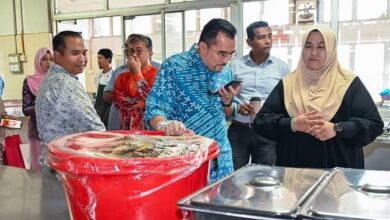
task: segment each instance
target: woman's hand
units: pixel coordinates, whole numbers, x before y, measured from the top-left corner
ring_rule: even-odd
[[[334,129],[334,123],[329,122],[324,120],[323,125],[314,125],[313,127],[309,129],[309,133],[316,138],[322,141],[325,141],[330,139],[336,136],[336,133]]]
[[[323,115],[319,113],[313,111],[313,112],[306,113],[298,116],[293,119],[294,121],[293,125],[295,130],[298,131],[310,134],[311,128],[316,125],[321,126],[324,124],[323,117]]]

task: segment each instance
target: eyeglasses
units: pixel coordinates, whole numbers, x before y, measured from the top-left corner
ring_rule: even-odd
[[[129,55],[136,53],[137,55],[141,55],[144,51],[144,48],[137,48],[134,50],[133,48],[129,48],[127,45],[123,45],[122,48],[123,48],[125,53]]]
[[[222,59],[227,59],[225,58],[231,59],[235,57],[236,53],[236,51],[234,51],[230,53],[222,51],[217,51],[214,49],[209,45],[207,45],[209,49],[210,48],[214,53],[216,53],[218,57]]]

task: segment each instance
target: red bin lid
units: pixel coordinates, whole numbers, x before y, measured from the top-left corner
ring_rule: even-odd
[[[48,162],[49,166],[58,171],[76,174],[101,175],[116,175],[134,173],[158,173],[163,171],[176,170],[189,167],[185,169],[195,169],[201,165],[205,161],[210,160],[210,154],[214,157],[219,151],[217,143],[213,140],[202,136],[164,136],[161,132],[151,131],[112,131],[108,132],[98,131],[91,131],[82,133],[69,135],[56,139],[49,143],[48,147],[49,151]],[[185,154],[181,154],[177,156],[147,157],[142,158],[140,157],[131,158],[104,153],[104,149],[111,149],[118,144],[123,143],[123,140],[130,137],[135,138],[141,138],[147,136],[169,141],[163,143],[171,143],[175,146],[175,144],[196,142],[199,146],[191,149],[196,149]]]

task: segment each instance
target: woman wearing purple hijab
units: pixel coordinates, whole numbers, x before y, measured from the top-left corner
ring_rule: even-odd
[[[28,127],[28,132],[30,148],[30,156],[31,170],[40,171],[39,158],[41,152],[41,148],[38,130],[37,129],[35,113],[35,100],[41,84],[45,76],[53,62],[53,54],[51,50],[45,47],[39,49],[36,54],[35,59],[34,68],[35,66],[35,74],[27,76],[23,83],[23,107],[22,105],[24,115],[30,116],[30,119]]]

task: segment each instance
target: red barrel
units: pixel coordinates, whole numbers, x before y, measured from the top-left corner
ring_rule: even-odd
[[[219,155],[219,149],[215,141],[204,151],[175,157],[159,158],[113,158],[97,157],[92,154],[88,154],[88,150],[110,141],[123,134],[162,135],[158,132],[146,131],[138,132],[125,131],[121,132],[87,132],[68,136],[52,141],[49,145],[48,165],[57,171],[65,190],[71,215],[74,220],[91,219],[145,219],[149,220],[158,219],[182,219],[182,215],[176,204],[179,199],[207,185],[210,162]],[[82,146],[80,142],[86,145]]]

